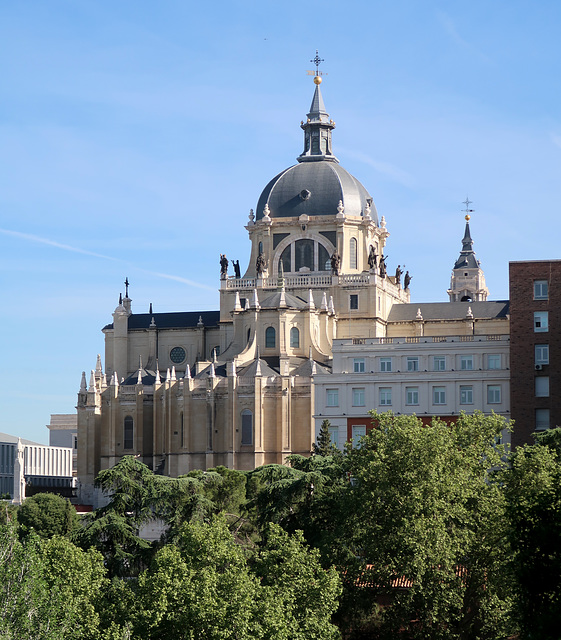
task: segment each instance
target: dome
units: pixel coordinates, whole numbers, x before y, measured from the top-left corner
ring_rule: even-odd
[[[330,159],[300,163],[286,169],[270,181],[263,191],[259,199],[256,212],[256,221],[263,217],[264,206],[268,205],[270,218],[298,217],[304,214],[310,216],[336,216],[339,202],[342,201],[346,215],[363,216],[367,202],[371,208],[370,215],[377,226],[378,224],[377,212],[370,195],[363,185],[335,161]]]

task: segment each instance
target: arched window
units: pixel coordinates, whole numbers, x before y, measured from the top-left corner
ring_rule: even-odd
[[[299,348],[300,346],[300,338],[299,329],[296,327],[292,327],[290,331],[290,347],[293,348]]]
[[[241,413],[241,445],[253,445],[253,416],[251,410],[243,410]]]
[[[134,448],[134,424],[132,416],[126,416],[124,420],[124,449],[129,450]]]
[[[349,263],[350,269],[358,269],[357,262],[357,242],[356,238],[350,238],[350,242]]]
[[[275,348],[276,344],[276,332],[274,328],[269,326],[266,330],[265,335],[265,347],[268,348]]]

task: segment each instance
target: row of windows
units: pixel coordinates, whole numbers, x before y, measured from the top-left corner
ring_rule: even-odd
[[[265,332],[265,348],[276,348],[276,331],[274,327],[268,327]],[[298,328],[292,327],[290,330],[290,348],[300,348],[300,333]]]
[[[431,371],[443,371],[447,370],[447,356],[442,355],[430,357]],[[460,355],[459,368],[461,370],[470,371],[475,369],[475,360],[473,355]],[[487,370],[497,370],[501,368],[501,354],[487,354],[486,358]],[[420,356],[407,356],[405,363],[406,372],[415,372],[420,370]],[[394,357],[379,357],[379,372],[392,372],[394,369]],[[353,373],[364,373],[366,369],[365,358],[353,358]]]
[[[447,389],[443,386],[432,386],[432,405],[447,405]],[[473,404],[473,385],[461,385],[459,388],[459,397],[461,405],[468,405]],[[501,385],[487,385],[487,404],[501,404]],[[419,405],[419,387],[415,386],[405,387],[405,404],[413,406]],[[379,394],[378,401],[379,406],[392,406],[392,391],[394,390],[390,387],[381,387],[377,390]],[[352,406],[357,407],[365,407],[365,387],[359,388],[352,388]],[[339,407],[339,389],[326,389],[326,407]]]

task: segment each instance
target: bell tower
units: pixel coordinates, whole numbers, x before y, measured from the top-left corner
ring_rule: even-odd
[[[466,197],[466,213],[465,217],[466,223],[460,254],[454,265],[452,272],[450,287],[447,292],[448,293],[450,302],[463,302],[486,301],[489,294],[489,292],[486,286],[484,273],[481,268],[479,260],[476,259],[471,236],[469,223],[470,219],[469,213],[474,211],[469,208],[470,201]]]

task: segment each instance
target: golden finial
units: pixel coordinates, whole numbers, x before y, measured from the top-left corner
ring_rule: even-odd
[[[470,213],[474,211],[471,208],[470,210],[469,205],[472,204],[471,200],[470,202],[468,197],[466,197],[466,200],[462,203],[466,205],[466,209],[462,210],[466,212],[465,218],[466,222],[469,222],[470,218]]]
[[[322,82],[322,78],[319,76],[315,76],[313,81],[315,84],[319,86]]]

